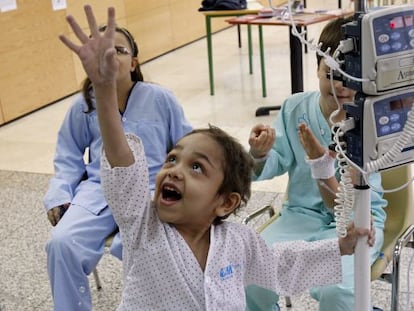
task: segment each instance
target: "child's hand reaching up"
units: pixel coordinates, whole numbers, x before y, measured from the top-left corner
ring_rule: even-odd
[[[371,229],[356,228],[353,223],[349,224],[347,230],[347,236],[343,238],[339,238],[339,243],[340,251],[341,255],[351,255],[354,253],[356,245],[358,238],[362,237],[367,236],[367,241],[368,245],[372,247],[375,243],[375,229],[373,226],[373,222],[371,218]]]
[[[115,12],[114,8],[108,8],[108,26],[106,30],[103,34],[99,31],[94,14],[90,5],[85,5],[84,8],[87,18],[91,34],[90,36],[85,33],[76,21],[71,15],[67,16],[67,20],[75,34],[81,43],[80,46],[74,43],[64,35],[59,36],[60,40],[71,50],[76,53],[81,61],[87,75],[95,86],[102,85],[115,82],[116,74],[119,66],[114,45],[115,27]]]
[[[108,8],[108,19],[107,26],[104,32],[100,32],[91,5],[85,5],[84,8],[88,23],[91,35],[90,36],[85,33],[73,16],[67,16],[67,21],[81,44],[76,44],[64,35],[59,36],[60,40],[79,57],[86,73],[88,77],[92,82],[103,145],[108,161],[112,167],[125,167],[134,163],[134,157],[125,137],[124,129],[119,116],[119,107],[117,89],[117,80],[119,65],[119,61],[115,47],[115,8]]]

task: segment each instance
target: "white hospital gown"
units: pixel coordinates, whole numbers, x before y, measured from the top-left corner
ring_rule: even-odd
[[[136,136],[128,133],[127,137],[135,158],[135,163],[129,167],[110,167],[104,154],[102,158],[102,184],[105,195],[120,229],[123,243],[123,289],[119,311],[154,310],[211,310],[218,311],[235,310],[239,311],[245,309],[245,286],[253,284],[271,289],[283,295],[295,295],[313,286],[333,284],[341,282],[341,262],[337,239],[312,242],[301,241],[276,244],[270,249],[258,234],[250,228],[241,224],[226,222],[211,227],[209,251],[205,271],[202,270],[191,250],[183,238],[172,225],[161,222],[154,207],[150,203],[150,194],[148,184],[148,172],[142,144]]]

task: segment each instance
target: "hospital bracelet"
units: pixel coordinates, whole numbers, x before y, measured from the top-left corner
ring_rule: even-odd
[[[308,163],[311,169],[312,178],[317,179],[327,179],[333,177],[335,174],[335,169],[334,162],[335,164],[335,159],[330,156],[328,151],[326,151],[323,156],[319,157],[321,158],[313,159],[305,158],[306,163]]]

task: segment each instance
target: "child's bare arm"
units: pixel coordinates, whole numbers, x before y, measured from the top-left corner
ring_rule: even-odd
[[[105,32],[101,33],[98,28],[91,6],[85,5],[84,9],[90,29],[91,35],[86,35],[73,16],[68,16],[67,21],[80,42],[79,46],[63,35],[59,36],[60,40],[79,57],[86,73],[92,83],[95,94],[100,127],[104,148],[109,162],[112,167],[117,166],[130,166],[134,161],[133,155],[127,143],[122,126],[118,110],[116,84],[116,77],[119,65],[114,46],[115,26],[115,12],[114,8],[108,8],[108,26]]]

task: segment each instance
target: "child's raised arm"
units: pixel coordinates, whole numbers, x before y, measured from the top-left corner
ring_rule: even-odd
[[[107,28],[103,33],[99,31],[91,6],[85,4],[84,8],[91,34],[90,36],[85,34],[73,16],[67,16],[67,21],[80,42],[79,46],[73,42],[64,35],[59,36],[60,40],[71,50],[76,53],[81,61],[85,71],[92,83],[96,99],[97,110],[104,149],[108,160],[111,166],[130,166],[134,161],[133,155],[126,140],[122,126],[118,109],[116,80],[119,64],[114,46],[115,26],[115,8],[108,8],[108,17]]]

